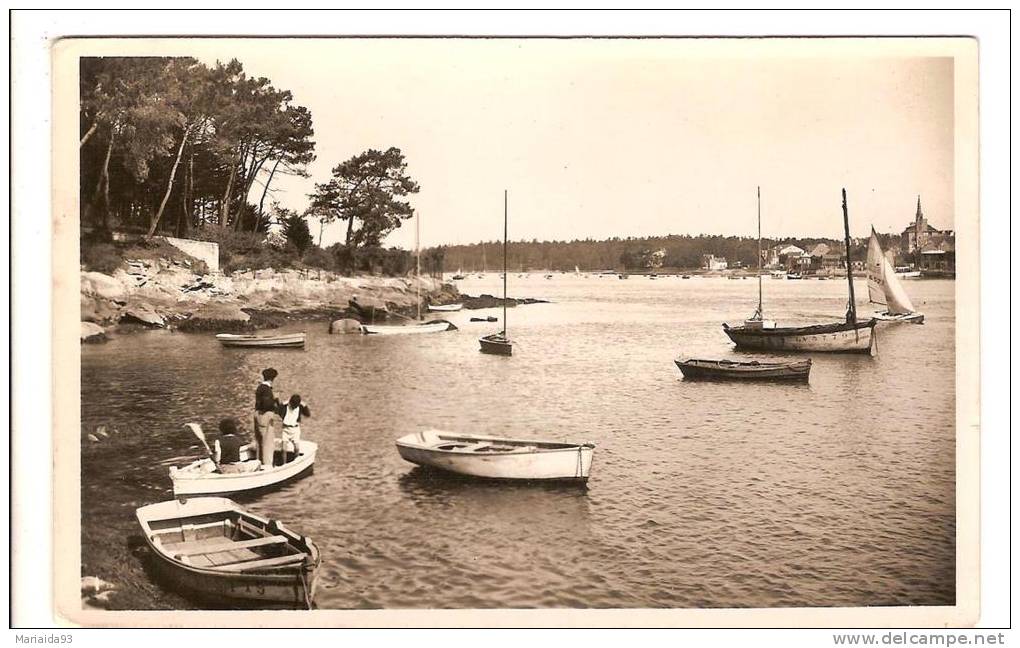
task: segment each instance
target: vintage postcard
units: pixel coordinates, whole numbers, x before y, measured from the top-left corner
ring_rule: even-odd
[[[66,38],[54,44],[54,272],[56,613],[65,624],[82,626],[546,626],[819,627],[972,625],[978,615],[978,42],[969,38]]]

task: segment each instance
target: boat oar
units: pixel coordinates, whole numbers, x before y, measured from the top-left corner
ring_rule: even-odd
[[[185,425],[202,444],[208,454],[209,458],[214,465],[217,472],[220,472],[220,467],[216,461],[214,453],[210,448],[200,425],[196,423],[189,423]]]

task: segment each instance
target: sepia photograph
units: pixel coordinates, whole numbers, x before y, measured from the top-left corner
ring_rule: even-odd
[[[271,612],[271,625],[697,625],[683,617],[627,617],[636,612],[818,613],[799,622],[753,616],[757,625],[826,625],[825,614],[862,609],[869,624],[974,624],[977,613],[977,485],[978,42],[971,38],[645,38],[441,37],[233,38],[62,39],[54,48],[54,355],[61,363],[55,382],[55,595],[60,615],[75,626],[206,624]],[[160,616],[212,611],[229,616]]]

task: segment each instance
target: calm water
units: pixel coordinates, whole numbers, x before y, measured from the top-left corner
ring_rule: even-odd
[[[946,605],[955,601],[954,282],[906,281],[906,290],[926,316],[925,325],[879,325],[877,357],[814,354],[810,385],[746,385],[684,382],[672,361],[677,354],[738,357],[719,325],[749,316],[757,300],[755,280],[553,277],[511,275],[510,294],[554,300],[509,310],[509,329],[516,343],[512,359],[481,355],[475,339],[500,325],[469,323],[467,318],[499,311],[454,313],[456,332],[400,338],[327,335],[322,321],[289,326],[309,333],[307,350],[222,350],[210,335],[155,332],[120,337],[104,345],[83,347],[83,429],[103,424],[117,431],[103,444],[83,444],[83,568],[102,571],[113,555],[123,560],[111,576],[130,583],[130,607],[181,607],[186,603],[164,592],[144,574],[138,543],[133,507],[170,497],[165,462],[198,451],[182,423],[198,420],[211,428],[225,414],[247,422],[260,369],[278,368],[277,396],[300,392],[313,411],[302,432],[321,446],[313,476],[244,503],[257,512],[276,516],[317,541],[324,557],[317,603],[321,608],[430,607],[706,607]],[[595,442],[597,446],[589,488],[510,485],[437,478],[400,460],[393,443],[396,437],[428,427],[476,433]],[[764,280],[766,314],[784,324],[839,320],[845,309],[846,282]],[[499,278],[461,281],[461,292],[500,294]],[[857,295],[867,297],[864,281],[857,281]]]

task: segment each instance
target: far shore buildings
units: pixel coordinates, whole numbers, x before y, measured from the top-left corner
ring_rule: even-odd
[[[932,274],[956,274],[956,233],[952,230],[939,230],[932,227],[921,208],[921,197],[917,196],[917,211],[914,215],[914,222],[907,225],[900,237],[900,251],[904,260],[913,263],[920,271]]]
[[[725,270],[729,267],[725,257],[717,257],[711,254],[702,254],[702,268],[706,270],[715,271]]]

